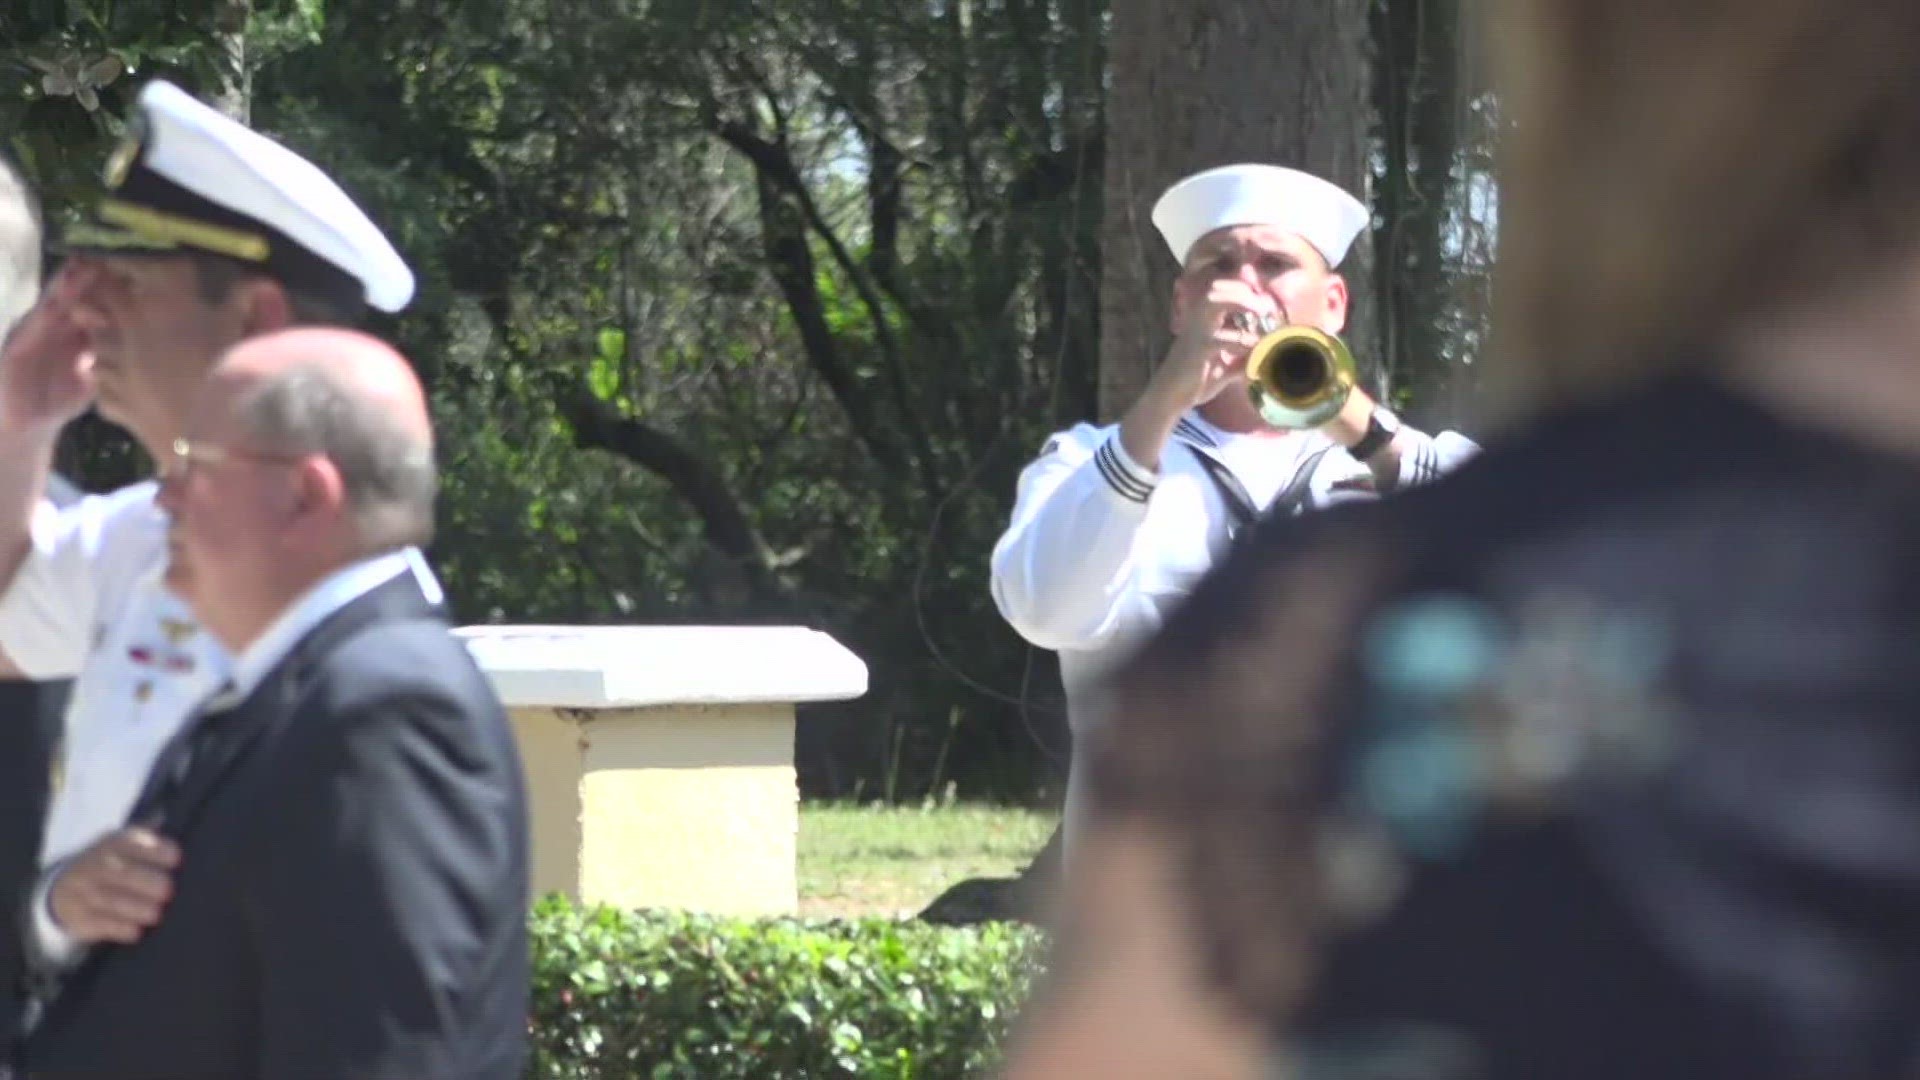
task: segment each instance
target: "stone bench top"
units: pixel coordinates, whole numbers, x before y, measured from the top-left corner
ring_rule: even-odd
[[[457,631],[509,707],[551,706],[596,709],[668,705],[830,701],[857,698],[867,691],[868,673],[863,661],[827,634],[798,626],[520,626],[467,626]]]

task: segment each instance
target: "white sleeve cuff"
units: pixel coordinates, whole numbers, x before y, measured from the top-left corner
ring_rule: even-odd
[[[1101,476],[1115,493],[1133,502],[1145,504],[1158,482],[1157,475],[1134,461],[1122,447],[1117,428],[1095,452],[1093,460]]]
[[[83,950],[81,944],[73,940],[55,921],[50,910],[50,890],[66,864],[61,862],[43,870],[32,897],[31,912],[33,946],[38,963],[43,967],[64,968],[69,967],[78,960]]]
[[[1402,428],[1402,434],[1408,441],[1402,453],[1395,489],[1404,489],[1431,483],[1460,466],[1478,453],[1479,447],[1470,439],[1451,431],[1443,432],[1436,437],[1411,428]]]

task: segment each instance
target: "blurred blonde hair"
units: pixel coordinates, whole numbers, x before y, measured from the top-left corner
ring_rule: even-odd
[[[1920,8],[1913,0],[1495,0],[1487,25],[1501,66],[1501,100],[1510,125],[1503,147],[1497,362],[1490,407],[1502,413],[1594,397],[1678,366],[1702,362],[1735,329],[1759,315],[1818,297],[1920,250]]]

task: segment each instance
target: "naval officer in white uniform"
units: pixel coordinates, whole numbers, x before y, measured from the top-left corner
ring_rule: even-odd
[[[1056,434],[1021,475],[1010,524],[992,552],[992,594],[1003,617],[1030,643],[1058,653],[1072,730],[1081,738],[1097,718],[1099,679],[1151,633],[1214,564],[1243,524],[1269,513],[1294,514],[1429,481],[1477,452],[1474,442],[1455,432],[1431,436],[1405,425],[1357,387],[1334,418],[1314,430],[1278,430],[1264,420],[1248,396],[1244,365],[1262,319],[1340,333],[1347,323],[1349,286],[1335,269],[1371,218],[1364,204],[1334,184],[1298,170],[1248,163],[1207,170],[1171,186],[1153,209],[1152,220],[1182,268],[1171,297],[1172,344],[1145,389],[1116,425],[1081,424]],[[1070,765],[1065,830],[1070,846],[1079,794]]]
[[[0,647],[28,678],[75,678],[61,757],[63,781],[50,810],[27,937],[39,969],[56,972],[93,943],[135,941],[162,916],[177,851],[168,841],[125,820],[160,748],[227,677],[228,657],[161,582],[168,554],[167,524],[150,481],[59,509],[45,498],[52,447],[62,427],[92,405],[131,433],[163,470],[170,461],[200,380],[229,345],[255,334],[297,324],[352,324],[369,308],[398,312],[414,294],[414,276],[386,238],[340,187],[311,163],[162,81],[143,87],[127,141],[108,163],[106,194],[89,223],[66,234],[67,263],[0,354]],[[430,595],[439,591],[416,551],[408,555]]]

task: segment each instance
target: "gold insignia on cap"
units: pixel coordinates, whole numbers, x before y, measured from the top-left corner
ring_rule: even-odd
[[[177,646],[197,632],[198,628],[196,624],[187,621],[169,618],[162,618],[161,625],[164,634],[170,644]]]
[[[108,228],[85,222],[63,228],[61,235],[62,243],[71,248],[84,248],[108,251],[128,250],[139,251],[176,251],[180,245],[172,241],[143,236],[128,230]]]
[[[252,233],[191,219],[178,214],[156,210],[115,199],[102,200],[97,212],[102,221],[123,227],[147,238],[183,244],[246,261],[265,262],[272,249],[266,238]]]

